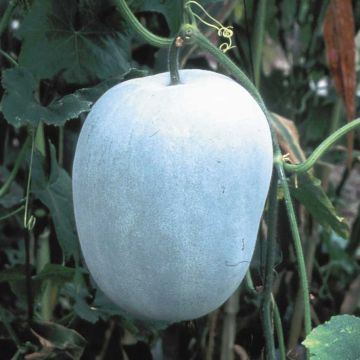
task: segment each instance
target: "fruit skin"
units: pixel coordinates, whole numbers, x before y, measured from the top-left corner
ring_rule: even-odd
[[[181,85],[169,86],[170,77],[167,73],[126,81],[108,90],[96,103],[86,119],[78,140],[73,168],[73,195],[76,221],[82,252],[89,270],[97,284],[112,301],[135,318],[170,322],[193,319],[204,315],[218,307],[236,290],[245,275],[252,257],[260,221],[269,187],[272,170],[273,154],[270,131],[264,114],[248,92],[230,78],[213,72],[201,70],[181,70],[180,75]]]

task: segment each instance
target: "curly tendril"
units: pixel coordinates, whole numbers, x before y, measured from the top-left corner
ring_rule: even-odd
[[[185,6],[187,6],[191,7],[191,5],[195,5],[214,23],[211,23],[203,19],[198,15],[194,12],[193,14],[198,20],[204,24],[217,30],[218,37],[222,37],[228,40],[228,42],[225,42],[220,45],[219,48],[223,53],[225,53],[229,50],[236,47],[232,45],[233,27],[231,26],[226,27],[208,13],[203,6],[198,3],[197,1],[191,0],[187,2],[186,2]]]

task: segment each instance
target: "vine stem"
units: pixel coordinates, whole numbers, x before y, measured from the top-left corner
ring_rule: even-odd
[[[4,51],[5,50],[0,49],[0,54],[8,60],[12,65],[16,67],[17,65],[18,67],[18,64],[16,60],[12,58],[9,54]]]
[[[280,360],[286,360],[286,351],[284,337],[283,329],[279,310],[273,295],[271,297],[273,311],[275,328],[276,330],[278,342],[279,351],[280,355]]]
[[[271,307],[273,278],[275,258],[275,252],[277,231],[278,205],[277,197],[278,179],[276,171],[273,175],[270,189],[268,217],[268,231],[266,251],[266,265],[263,298],[263,322],[266,345],[266,358],[269,360],[275,359],[275,347],[274,342],[272,320]]]
[[[294,164],[284,163],[284,167],[286,171],[297,173],[305,172],[312,168],[318,159],[322,156],[342,137],[356,128],[360,126],[360,118],[358,118],[343,126],[337,130],[323,141],[312,153],[307,160],[303,162],[298,164]]]
[[[164,47],[169,46],[173,42],[173,38],[166,38],[158,36],[152,33],[145,28],[135,16],[124,0],[116,0],[116,5],[118,10],[129,26],[143,39],[149,44],[158,47]]]
[[[25,206],[23,205],[18,208],[7,214],[4,214],[6,215],[0,217],[0,222],[5,220],[19,213],[25,209]]]
[[[259,88],[260,83],[260,79],[262,55],[264,41],[265,29],[265,25],[267,5],[267,0],[260,0],[256,8],[255,28],[253,33],[252,44],[252,48],[254,51],[254,81],[257,88]]]

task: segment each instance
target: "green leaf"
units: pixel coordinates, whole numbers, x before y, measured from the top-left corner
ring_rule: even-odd
[[[38,79],[51,78],[60,73],[67,82],[80,84],[108,78],[112,76],[121,74],[130,68],[130,51],[129,40],[121,33],[117,29],[111,28],[99,18],[95,11],[91,11],[91,2],[78,8],[77,2],[72,0],[36,0],[21,25],[19,34],[23,41],[18,63],[30,69]]]
[[[92,87],[80,89],[74,93],[79,99],[93,103],[110,88],[122,82],[123,81],[148,75],[148,72],[144,70],[140,70],[132,68],[120,76],[116,76],[103,81],[96,85]]]
[[[86,345],[86,341],[79,333],[72,329],[69,329],[56,323],[36,321],[32,323],[31,329],[34,335],[36,336],[43,347],[41,352],[44,354],[50,354],[56,357],[63,354],[66,354],[68,358],[75,360],[80,359]]]
[[[162,14],[165,18],[170,30],[170,35],[175,35],[181,26],[183,1],[181,0],[161,0],[163,1],[155,0],[136,0],[128,3],[134,11],[145,11],[156,12]],[[205,6],[211,3],[215,3],[223,0],[202,0],[200,5]]]
[[[353,360],[360,359],[360,345],[359,341],[360,337],[360,318],[349,315],[340,315],[334,316],[329,321],[322,325],[317,326],[306,338],[302,343],[310,350],[311,360]]]
[[[165,18],[170,29],[171,34],[174,35],[179,29],[181,24],[183,0],[178,1],[174,0],[164,0],[160,1],[156,0],[136,0],[131,3],[131,7],[135,9],[135,11],[144,11],[157,12],[162,14]]]
[[[12,282],[25,281],[25,266],[23,265],[17,265],[13,267],[1,270],[0,275],[0,282]]]
[[[14,69],[4,70],[2,78],[2,85],[5,91],[1,104],[3,113],[7,121],[11,124],[16,127],[29,124],[35,126],[42,122],[47,124],[62,125],[66,121],[77,117],[82,113],[90,110],[91,102],[84,100],[77,94],[73,94],[67,95],[59,99],[53,101],[46,107],[41,105],[38,101],[35,96],[38,87],[38,83],[30,72],[24,68],[19,67]]]
[[[72,281],[75,275],[75,270],[74,268],[70,268],[62,265],[57,264],[53,264],[48,263],[44,267],[37,275],[33,277],[35,279],[33,280],[42,281],[51,280],[53,284],[54,283],[61,284]]]
[[[23,190],[21,186],[14,181],[13,181],[9,189],[6,194],[1,197],[0,198],[0,206],[6,209],[8,209],[15,206],[20,204],[23,199]],[[4,166],[0,166],[0,188],[2,184],[7,179],[10,173],[9,172]]]
[[[312,175],[306,174],[297,175],[297,183],[292,181],[289,184],[291,193],[299,202],[303,204],[313,217],[317,221],[328,231],[333,230],[338,234],[344,238],[348,238],[349,234],[349,227],[345,220],[336,213],[336,210],[324,190],[321,186],[321,181]]]
[[[37,275],[31,277],[32,282],[41,282],[45,281],[50,280],[55,283],[61,284],[62,283],[70,282],[73,280],[75,273],[75,269],[67,267],[62,265],[56,264],[51,264],[47,263],[44,267]],[[25,271],[25,265],[16,265],[14,267],[2,270],[0,273],[0,282],[20,282],[26,280]]]
[[[56,157],[56,152],[54,146],[50,143],[50,174],[47,176],[44,169],[44,160],[37,152],[34,161],[32,175],[32,192],[50,211],[51,217],[55,227],[57,238],[66,258],[73,256],[78,260],[79,254],[79,245],[76,230],[72,199],[72,188],[71,179],[67,172],[57,164]]]

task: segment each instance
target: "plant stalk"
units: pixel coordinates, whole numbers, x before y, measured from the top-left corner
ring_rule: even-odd
[[[360,126],[360,118],[358,118],[343,126],[337,130],[324,140],[312,153],[308,158],[308,159],[301,163],[297,164],[292,164],[284,163],[284,167],[286,171],[297,173],[305,172],[312,168],[318,159],[322,156],[342,137],[353,130]]]
[[[235,355],[234,350],[235,341],[236,337],[236,316],[239,310],[239,303],[240,289],[239,287],[230,298],[226,301],[224,308],[224,319],[222,333],[221,347],[221,351],[220,360],[233,360]]]
[[[257,5],[256,12],[255,24],[254,29],[252,40],[252,48],[254,52],[254,65],[253,63],[254,69],[253,69],[255,85],[258,89],[260,85],[260,81],[262,58],[263,47],[265,35],[266,12],[267,8],[267,0],[259,0]]]
[[[284,337],[283,329],[279,310],[273,295],[272,294],[271,300],[272,298],[272,307],[273,311],[274,323],[277,335],[279,351],[280,355],[280,360],[286,360],[286,351]]]
[[[25,206],[23,205],[9,213],[4,215],[0,217],[0,222],[5,220],[19,213],[25,209]]]
[[[180,84],[179,67],[179,56],[180,48],[182,45],[182,40],[180,36],[173,41],[169,48],[168,60],[168,64],[170,75],[170,85],[176,85]]]
[[[275,254],[277,232],[278,204],[277,195],[278,181],[277,174],[276,171],[273,175],[270,191],[269,199],[268,222],[268,236],[266,250],[266,264],[263,297],[263,323],[266,346],[266,358],[269,360],[275,359],[275,350],[272,319],[271,308],[273,277],[274,272]]]
[[[172,43],[173,39],[171,38],[166,38],[158,36],[152,33],[146,29],[134,15],[128,6],[125,0],[116,0],[116,5],[118,10],[129,26],[145,41],[149,44],[158,47],[164,47],[168,46]]]

